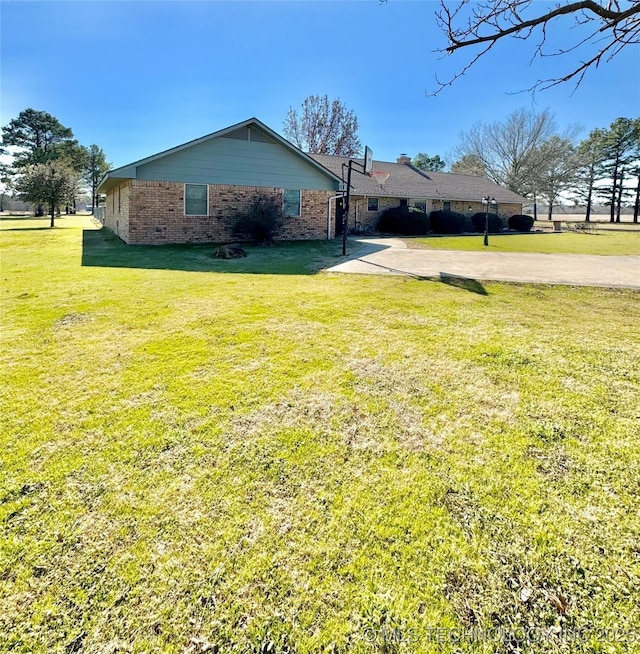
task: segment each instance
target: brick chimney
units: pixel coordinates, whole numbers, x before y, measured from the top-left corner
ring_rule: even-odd
[[[397,159],[397,163],[403,165],[410,165],[411,161],[410,157],[404,153],[402,153]]]

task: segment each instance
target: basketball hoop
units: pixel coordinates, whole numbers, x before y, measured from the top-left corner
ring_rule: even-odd
[[[381,188],[390,176],[390,173],[378,170],[373,170],[371,173],[371,177],[375,179],[379,184]]]

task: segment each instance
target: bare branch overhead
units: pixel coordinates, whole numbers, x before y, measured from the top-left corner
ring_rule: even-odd
[[[446,36],[448,46],[438,51],[448,55],[465,48],[473,53],[470,60],[455,74],[445,81],[436,78],[437,89],[427,95],[436,95],[461,77],[501,40],[512,38],[524,41],[535,38],[532,58],[560,57],[579,48],[584,52],[584,59],[577,64],[568,64],[565,71],[555,77],[538,80],[526,90],[543,90],[572,79],[578,87],[587,71],[611,60],[628,46],[640,44],[640,0],[560,0],[545,7],[542,2],[531,0],[458,0],[457,5],[447,0],[439,0],[439,7],[436,11],[436,22]],[[581,35],[572,43],[549,50],[548,28],[567,17],[572,17],[575,25],[581,27]]]
[[[437,23],[447,37],[448,45],[442,52],[449,54],[465,48],[472,49],[478,45],[482,48],[460,72],[444,83],[439,80],[437,93],[463,75],[478,59],[489,51],[498,41],[508,38],[529,39],[536,31],[538,35],[532,59],[563,55],[580,47],[591,48],[587,58],[557,77],[536,81],[529,90],[544,89],[574,79],[577,87],[588,70],[612,59],[626,46],[640,44],[640,0],[628,0],[623,3],[615,1],[599,2],[592,0],[559,3],[545,11],[540,11],[541,3],[530,0],[486,0],[478,2],[463,0],[453,7],[444,0],[440,0],[440,7],[436,12]],[[564,16],[573,16],[576,24],[589,29],[588,35],[565,47],[547,51],[547,26]]]

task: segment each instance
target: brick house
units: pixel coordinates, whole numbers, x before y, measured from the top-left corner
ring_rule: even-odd
[[[352,177],[350,225],[375,226],[382,212],[387,209],[401,205],[418,208],[428,213],[435,210],[450,210],[469,215],[484,211],[481,198],[488,197],[496,200],[496,205],[491,207],[491,211],[506,217],[521,213],[525,198],[483,177],[439,172],[423,171],[411,165],[411,158],[402,154],[395,163],[373,160],[373,170],[389,173],[388,179],[381,185],[370,176],[353,169]],[[312,158],[339,176],[348,159],[343,157],[311,154]]]
[[[244,209],[257,193],[281,198],[287,218],[280,234],[283,239],[320,239],[333,235],[331,199],[337,199],[340,177],[294,146],[258,120],[253,118],[217,132],[108,172],[100,184],[98,192],[106,195],[104,210],[101,214],[102,223],[129,244],[146,244],[222,242],[232,239],[232,228],[238,212]]]
[[[233,239],[232,229],[238,215],[256,194],[266,194],[281,199],[287,217],[279,237],[285,239],[330,239],[340,232],[341,225],[336,223],[336,208],[342,204],[342,172],[348,158],[325,155],[306,154],[257,119],[252,118],[222,130],[108,172],[98,187],[98,193],[106,194],[106,201],[98,215],[103,223],[128,244],[147,244],[223,242]],[[447,173],[424,172],[412,166],[409,157],[402,155],[396,163],[375,161],[372,168],[390,173],[382,187],[370,176],[354,171],[352,177],[352,196],[350,224],[374,226],[385,208],[401,205],[414,206],[428,212],[439,209],[448,209],[471,214],[482,210],[481,198],[488,196],[496,199],[499,213],[506,216],[522,212],[523,198],[485,178]]]

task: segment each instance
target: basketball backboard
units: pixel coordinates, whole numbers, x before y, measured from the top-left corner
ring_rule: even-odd
[[[364,156],[364,174],[370,174],[372,170],[373,154],[371,149],[366,145]]]

